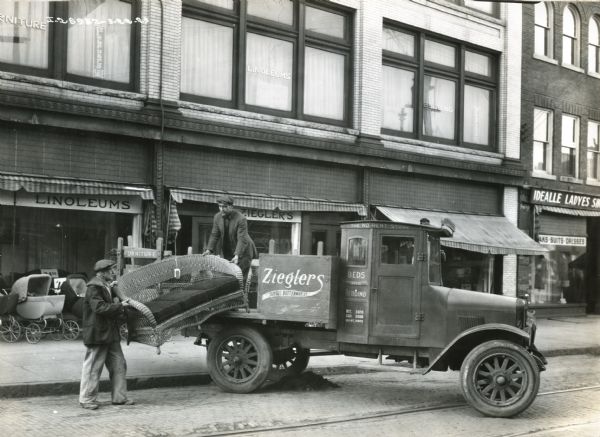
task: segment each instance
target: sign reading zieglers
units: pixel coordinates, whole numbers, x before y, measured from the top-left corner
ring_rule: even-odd
[[[586,237],[567,236],[547,235],[541,235],[541,233],[538,237],[538,242],[545,245],[568,246],[577,246],[586,247]]]
[[[59,209],[81,210],[110,212],[134,214],[140,214],[142,211],[142,199],[138,196],[108,196],[65,194],[29,193],[18,192],[17,197],[17,206]]]
[[[579,208],[596,210],[600,210],[600,197],[598,197],[587,195],[539,189],[533,189],[531,196],[531,203],[556,206],[571,208]]]

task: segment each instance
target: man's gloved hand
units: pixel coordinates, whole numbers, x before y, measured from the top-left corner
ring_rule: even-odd
[[[208,255],[212,253],[211,251],[207,249],[208,250],[205,250],[202,254],[202,256]]]
[[[235,255],[231,260],[230,262],[233,263],[235,263],[237,266],[238,262],[238,255]]]

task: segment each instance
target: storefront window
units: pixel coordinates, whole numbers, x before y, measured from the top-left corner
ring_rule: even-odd
[[[535,270],[534,287],[531,298],[532,303],[539,304],[550,304],[581,303],[585,302],[585,293],[584,280],[586,248],[581,246],[545,246],[551,250],[548,256],[538,256],[535,260]]]
[[[132,214],[109,213],[22,207],[17,207],[16,215],[12,206],[1,206],[0,211],[0,255],[2,275],[9,286],[14,280],[23,275],[52,268],[61,274],[84,273],[89,277],[92,273],[92,267],[98,259],[113,256],[112,249],[117,248],[117,238],[122,237],[126,240],[127,236],[132,234]]]
[[[193,19],[182,17],[182,39],[181,52],[182,58],[181,91],[186,93],[203,95],[207,97],[228,100],[232,99],[233,49],[233,28]]]
[[[68,31],[67,72],[82,76],[117,82],[128,83],[130,79],[130,60],[131,25],[109,21],[117,18],[121,19],[129,19],[131,15],[131,4],[122,1],[110,0],[103,2],[80,0],[69,2],[69,16],[103,24],[92,25],[78,24],[68,24]]]
[[[246,85],[246,104],[281,110],[290,111],[292,107],[293,65],[293,43],[275,38],[249,33],[247,37],[247,62]]]
[[[255,243],[258,253],[269,253],[269,243],[271,239],[274,240],[274,253],[279,254],[292,254],[292,224],[288,223],[261,221],[248,221],[248,233]]]
[[[4,18],[0,26],[0,62],[31,67],[48,68],[48,42],[49,34],[46,18],[49,14],[49,2],[28,2],[9,0],[0,2],[0,13]]]

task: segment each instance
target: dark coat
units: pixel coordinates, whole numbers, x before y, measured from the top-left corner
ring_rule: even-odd
[[[244,271],[249,268],[251,260],[258,257],[257,248],[248,233],[247,219],[240,211],[233,209],[229,215],[229,222],[227,235],[224,235],[224,218],[221,212],[217,213],[214,217],[213,226],[207,248],[214,253],[218,244],[223,242],[223,238],[228,238],[229,246],[233,252],[233,255],[238,255],[238,266]],[[227,255],[222,252],[222,243],[220,256],[227,257]]]
[[[88,282],[83,307],[83,341],[86,346],[103,344],[107,344],[120,341],[120,325],[125,319],[125,314],[123,304],[113,302],[113,295],[110,289],[101,279],[94,277]]]

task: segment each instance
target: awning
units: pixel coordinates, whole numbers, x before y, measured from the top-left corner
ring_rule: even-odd
[[[558,214],[562,214],[566,215],[586,217],[600,217],[600,211],[588,210],[579,209],[575,209],[560,207],[548,206],[542,205],[544,206],[540,206],[541,210]]]
[[[405,223],[418,224],[422,218],[428,218],[433,226],[440,226],[442,218],[449,218],[456,226],[455,232],[452,238],[441,238],[442,245],[481,253],[497,255],[517,254],[522,255],[541,255],[546,254],[548,250],[536,242],[502,216],[488,216],[428,211],[424,210],[384,207],[376,207],[379,211],[392,221]]]
[[[148,187],[140,187],[123,184],[61,178],[48,178],[32,176],[14,175],[6,175],[0,175],[0,190],[13,191],[23,190],[34,193],[86,194],[93,195],[132,195],[139,196],[145,200],[154,200],[153,190]]]
[[[211,203],[215,203],[218,198],[224,195],[230,195],[234,200],[234,205],[240,207],[252,208],[264,210],[274,210],[277,208],[283,211],[305,211],[328,212],[354,212],[363,217],[367,215],[367,209],[363,204],[355,203],[350,203],[321,199],[314,199],[299,197],[271,196],[248,193],[189,189],[180,188],[176,189],[170,189],[171,196],[176,202],[180,203],[185,200]]]

